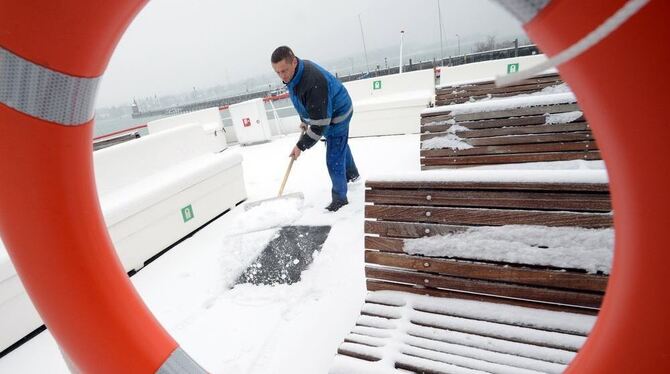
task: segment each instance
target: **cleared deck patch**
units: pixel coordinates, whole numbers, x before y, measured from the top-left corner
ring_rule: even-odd
[[[267,246],[260,255],[244,272],[236,281],[235,284],[250,283],[255,285],[292,284],[300,281],[302,272],[312,263],[314,253],[321,249],[330,232],[331,226],[284,226],[279,231],[277,235]]]

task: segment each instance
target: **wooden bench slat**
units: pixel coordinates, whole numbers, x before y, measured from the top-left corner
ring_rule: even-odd
[[[489,137],[538,134],[555,133],[583,131],[590,131],[588,123],[583,121],[576,121],[574,122],[559,124],[545,124],[496,128],[456,131],[454,134],[467,142],[471,139]],[[420,135],[421,141],[444,136],[450,134],[446,131],[442,133],[434,133],[424,134]]]
[[[458,87],[448,90],[441,89],[436,92],[436,101],[446,101],[457,98],[468,98],[474,96],[484,96],[498,94],[503,94],[516,95],[520,93],[539,91],[547,87],[555,86],[563,81],[553,79],[555,80],[546,80],[542,82],[528,82],[528,83],[515,86],[503,87],[499,87],[488,85],[465,87]]]
[[[347,349],[347,345],[343,344],[344,345],[339,347],[337,353],[341,355],[349,356],[350,357],[367,361],[372,362],[378,361],[381,359],[372,355],[362,353],[352,349]],[[349,344],[356,344],[354,343],[346,343]]]
[[[504,118],[473,121],[464,121],[457,123],[472,130],[495,128],[518,126],[541,125],[546,123],[546,117],[543,113],[539,115],[536,115],[520,117]],[[445,131],[453,124],[443,123],[449,119],[449,118],[441,120],[439,118],[432,117],[423,119],[422,118],[420,132],[423,133],[426,131]],[[441,130],[432,130],[433,127],[437,129],[441,126],[445,129]]]
[[[572,151],[582,151],[599,150],[596,141],[578,141],[576,142],[536,143],[534,144],[523,144],[492,146],[482,146],[465,149],[452,149],[448,148],[421,150],[420,155],[421,159],[429,158],[450,157],[454,157],[474,155],[500,155],[519,154],[550,153]]]
[[[612,211],[609,194],[559,193],[519,191],[484,191],[462,190],[408,190],[386,189],[374,189],[366,191],[365,202],[380,205],[444,206],[463,207],[479,207],[548,210],[559,210],[607,212]]]
[[[468,229],[468,226],[447,225],[416,223],[398,222],[376,221],[365,220],[364,225],[364,230],[366,234],[377,234],[386,237],[411,238],[418,238],[426,236],[439,235],[444,235],[450,233],[464,231]]]
[[[365,271],[367,278],[441,289],[477,293],[510,298],[524,298],[539,302],[556,303],[593,308],[599,308],[602,302],[603,294],[598,294],[518,285],[449,276],[431,274],[401,270],[366,266]]]
[[[575,355],[573,352],[521,343],[511,342],[505,340],[468,334],[459,332],[451,331],[425,326],[414,325],[408,330],[408,335],[418,337],[420,337],[450,344],[456,344],[483,350],[531,359],[531,360],[545,363],[556,364],[564,366],[571,362]]]
[[[458,122],[458,124],[472,130],[476,130],[495,129],[505,127],[545,125],[546,123],[546,116],[542,115],[535,115],[531,116],[493,119],[474,121],[466,121]],[[430,133],[447,131],[454,124],[444,123],[447,120],[437,121],[433,121],[423,120],[420,129],[420,133]]]
[[[475,225],[498,226],[510,224],[523,225],[540,225],[556,227],[576,226],[594,228],[612,227],[612,215],[605,213],[580,213],[572,212],[494,209],[470,208],[435,207],[383,205],[366,205],[364,215],[368,218],[375,218],[379,220],[417,222],[425,222],[460,225]]]
[[[548,143],[559,142],[566,142],[589,141],[593,140],[593,134],[589,131],[573,131],[575,132],[541,134],[519,135],[504,136],[467,139],[465,142],[473,146],[509,145],[518,144]]]
[[[503,354],[477,348],[468,347],[451,343],[442,342],[434,339],[409,335],[405,339],[406,344],[409,346],[449,355],[444,357],[452,357],[453,355],[483,362],[504,365],[500,367],[513,374],[519,374],[520,371],[531,370],[531,374],[537,374],[537,371],[544,372],[548,370],[553,373],[562,373],[565,368],[563,365],[541,361]],[[496,368],[482,367],[481,369],[486,371],[488,369],[496,373]]]
[[[440,117],[443,119],[448,119],[452,118],[459,122],[501,118],[520,117],[524,116],[541,115],[548,113],[558,113],[569,112],[579,110],[579,106],[575,103],[562,103],[564,104],[546,105],[502,110],[485,112],[480,112],[452,115],[449,111],[441,112],[423,113],[421,118],[432,118]]]
[[[576,104],[574,103],[563,103],[565,104],[545,105],[513,109],[509,109],[485,112],[479,112],[463,114],[458,114],[454,115],[454,119],[458,122],[498,118],[506,118],[549,113],[560,113],[573,111]]]
[[[542,116],[534,116],[499,119],[476,121],[469,121],[457,123],[472,130],[478,130],[504,127],[541,125],[546,123],[546,116],[540,115]],[[427,133],[446,132],[453,124],[441,123],[444,121],[422,122],[420,129],[421,134]]]
[[[417,312],[413,316],[411,320],[414,324],[453,331],[458,331],[475,335],[501,339],[513,342],[531,344],[542,347],[558,349],[575,352],[579,349],[581,342],[582,345],[586,338],[555,333],[534,330],[518,326],[502,326],[495,323],[468,321],[470,326],[461,326],[462,322],[467,320],[461,318],[449,317],[445,317],[437,319],[430,316],[427,319],[421,312]],[[558,336],[563,336],[565,339],[554,339]],[[520,331],[524,331],[528,334],[519,334]],[[500,329],[488,329],[499,326]]]
[[[500,155],[483,155],[433,158],[424,158],[420,160],[423,170],[426,170],[451,166],[461,166],[485,164],[498,164],[511,163],[534,162],[560,161],[577,160],[601,160],[602,158],[599,151],[570,151],[566,152],[521,153],[508,155],[504,154]]]
[[[395,252],[389,253],[367,250],[365,252],[365,263],[370,264],[412,270],[465,278],[505,282],[514,284],[540,286],[559,289],[588,291],[604,293],[608,280],[607,276],[546,269],[542,270],[518,266],[503,266],[478,262],[469,262],[452,259],[442,258],[412,256],[395,250],[384,249],[380,251]],[[393,242],[402,242],[392,239],[366,237],[366,248],[371,249],[380,241]]]
[[[508,190],[570,192],[609,192],[609,187],[607,183],[550,183],[528,182],[484,182],[462,181],[380,181],[368,180],[366,183],[366,188],[371,189],[381,188],[402,189],[410,190],[415,189],[472,190]]]
[[[475,320],[492,322],[514,326],[518,326],[545,331],[553,332],[570,335],[584,337],[588,337],[588,332],[578,331],[569,327],[565,328],[562,326],[554,326],[550,327],[546,326],[539,326],[534,323],[523,320],[506,321],[489,318],[483,318],[480,316],[474,316],[471,314],[461,312],[456,313],[452,310],[435,310],[434,308],[428,309],[424,308],[421,306],[413,306],[414,310],[426,313],[443,315],[470,319]]]
[[[366,286],[369,291],[393,291],[406,292],[421,295],[477,301],[501,304],[502,299],[495,297],[484,295],[472,294],[439,289],[425,288],[418,288],[406,285],[372,280],[366,280]],[[597,310],[588,309],[571,306],[554,304],[540,304],[528,301],[521,300],[509,299],[504,302],[504,304],[545,310],[566,312],[573,313],[591,315],[597,315]]]
[[[473,130],[507,127],[520,126],[541,125],[546,123],[546,116],[543,114],[534,115],[521,117],[503,118],[483,120],[473,121],[460,121],[458,124]],[[574,107],[577,110],[576,104]]]
[[[490,80],[486,81],[473,83],[467,83],[455,85],[444,86],[440,87],[437,91],[439,92],[444,91],[450,91],[456,89],[471,89],[480,88],[484,89],[489,88],[496,88],[497,86],[494,80]],[[549,82],[562,82],[562,78],[557,74],[545,74],[547,75],[537,76],[517,82],[505,87],[513,87],[522,86],[530,84],[537,84]]]
[[[496,98],[502,98],[514,96],[521,94],[533,93],[538,91],[541,89],[531,87],[511,92],[504,92],[488,93],[479,91],[477,92],[460,92],[457,94],[444,95],[438,98],[436,96],[435,105],[438,106],[460,104],[473,101],[477,101],[481,99]],[[547,85],[546,87],[551,85]]]

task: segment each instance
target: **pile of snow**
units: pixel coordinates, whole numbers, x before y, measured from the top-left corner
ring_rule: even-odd
[[[448,133],[447,135],[434,137],[426,140],[422,141],[421,145],[421,149],[427,150],[430,149],[441,149],[448,148],[458,150],[469,149],[474,147],[467,143],[461,138],[454,134]]]
[[[290,197],[283,197],[285,198],[269,199],[266,201],[259,201],[257,206],[251,207],[245,212],[243,220],[236,221],[230,228],[230,233],[242,233],[263,230],[284,225],[289,225],[301,216],[303,207],[303,199]]]
[[[507,225],[498,227],[472,227],[465,231],[439,236],[434,236],[415,239],[405,239],[404,244],[404,251],[410,254],[416,254],[434,257],[452,257],[521,264],[549,266],[560,268],[581,269],[591,273],[610,274],[614,245],[614,230],[610,228],[604,229],[591,229],[576,227],[557,227],[514,225]]]
[[[570,112],[547,114],[544,116],[546,117],[545,124],[561,124],[570,123],[582,117],[584,112],[580,111],[572,111]]]

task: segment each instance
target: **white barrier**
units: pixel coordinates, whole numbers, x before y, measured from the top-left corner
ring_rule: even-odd
[[[371,136],[416,133],[420,132],[420,114],[422,110],[434,103],[435,93],[435,79],[433,69],[371,78],[344,83],[353,101],[354,113],[350,127],[350,137]]]
[[[235,104],[229,106],[229,110],[238,141],[242,145],[264,142],[271,140],[272,133],[270,129],[265,107],[263,99],[259,98]]]
[[[223,122],[220,115],[218,106],[205,109],[156,120],[147,123],[148,133],[153,134],[189,124],[200,124],[205,132],[214,135],[220,143],[220,150],[226,149],[227,145],[226,136],[218,136],[224,133]]]
[[[141,268],[147,260],[223,212],[246,198],[246,193],[242,170],[242,156],[229,151],[221,152],[220,136],[204,130],[202,125],[192,124],[159,131],[138,139],[94,152],[96,182],[105,221],[118,255],[126,271]],[[0,242],[0,342],[0,352],[41,325],[41,321],[20,282],[4,248]]]
[[[215,190],[221,195],[210,202],[211,206],[203,205],[201,209],[217,208],[218,214],[246,198],[240,156],[234,153],[221,152],[221,134],[215,135],[196,124],[164,130],[139,139],[95,152],[96,180],[106,222],[122,262],[127,270],[141,268],[144,261],[181,237],[187,234],[214,216],[201,214],[194,204],[201,204],[200,200]],[[191,201],[193,219],[186,222],[181,221],[180,210],[188,206]],[[154,238],[146,237],[152,227],[161,227],[165,231]]]
[[[438,87],[443,87],[471,82],[494,80],[496,76],[511,73],[537,65],[547,60],[545,54],[534,55],[487,61],[467,64],[450,67],[444,67],[440,68],[440,81]],[[545,72],[556,72],[555,68]]]

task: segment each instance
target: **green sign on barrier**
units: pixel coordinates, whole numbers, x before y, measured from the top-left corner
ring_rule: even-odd
[[[519,63],[511,63],[507,65],[507,72],[508,74],[513,73],[515,73],[519,71]]]
[[[373,89],[376,90],[381,89],[382,87],[382,81],[380,80],[375,80],[377,81],[373,81]]]
[[[184,223],[194,218],[194,214],[192,206],[189,203],[189,205],[181,209],[181,212]]]

